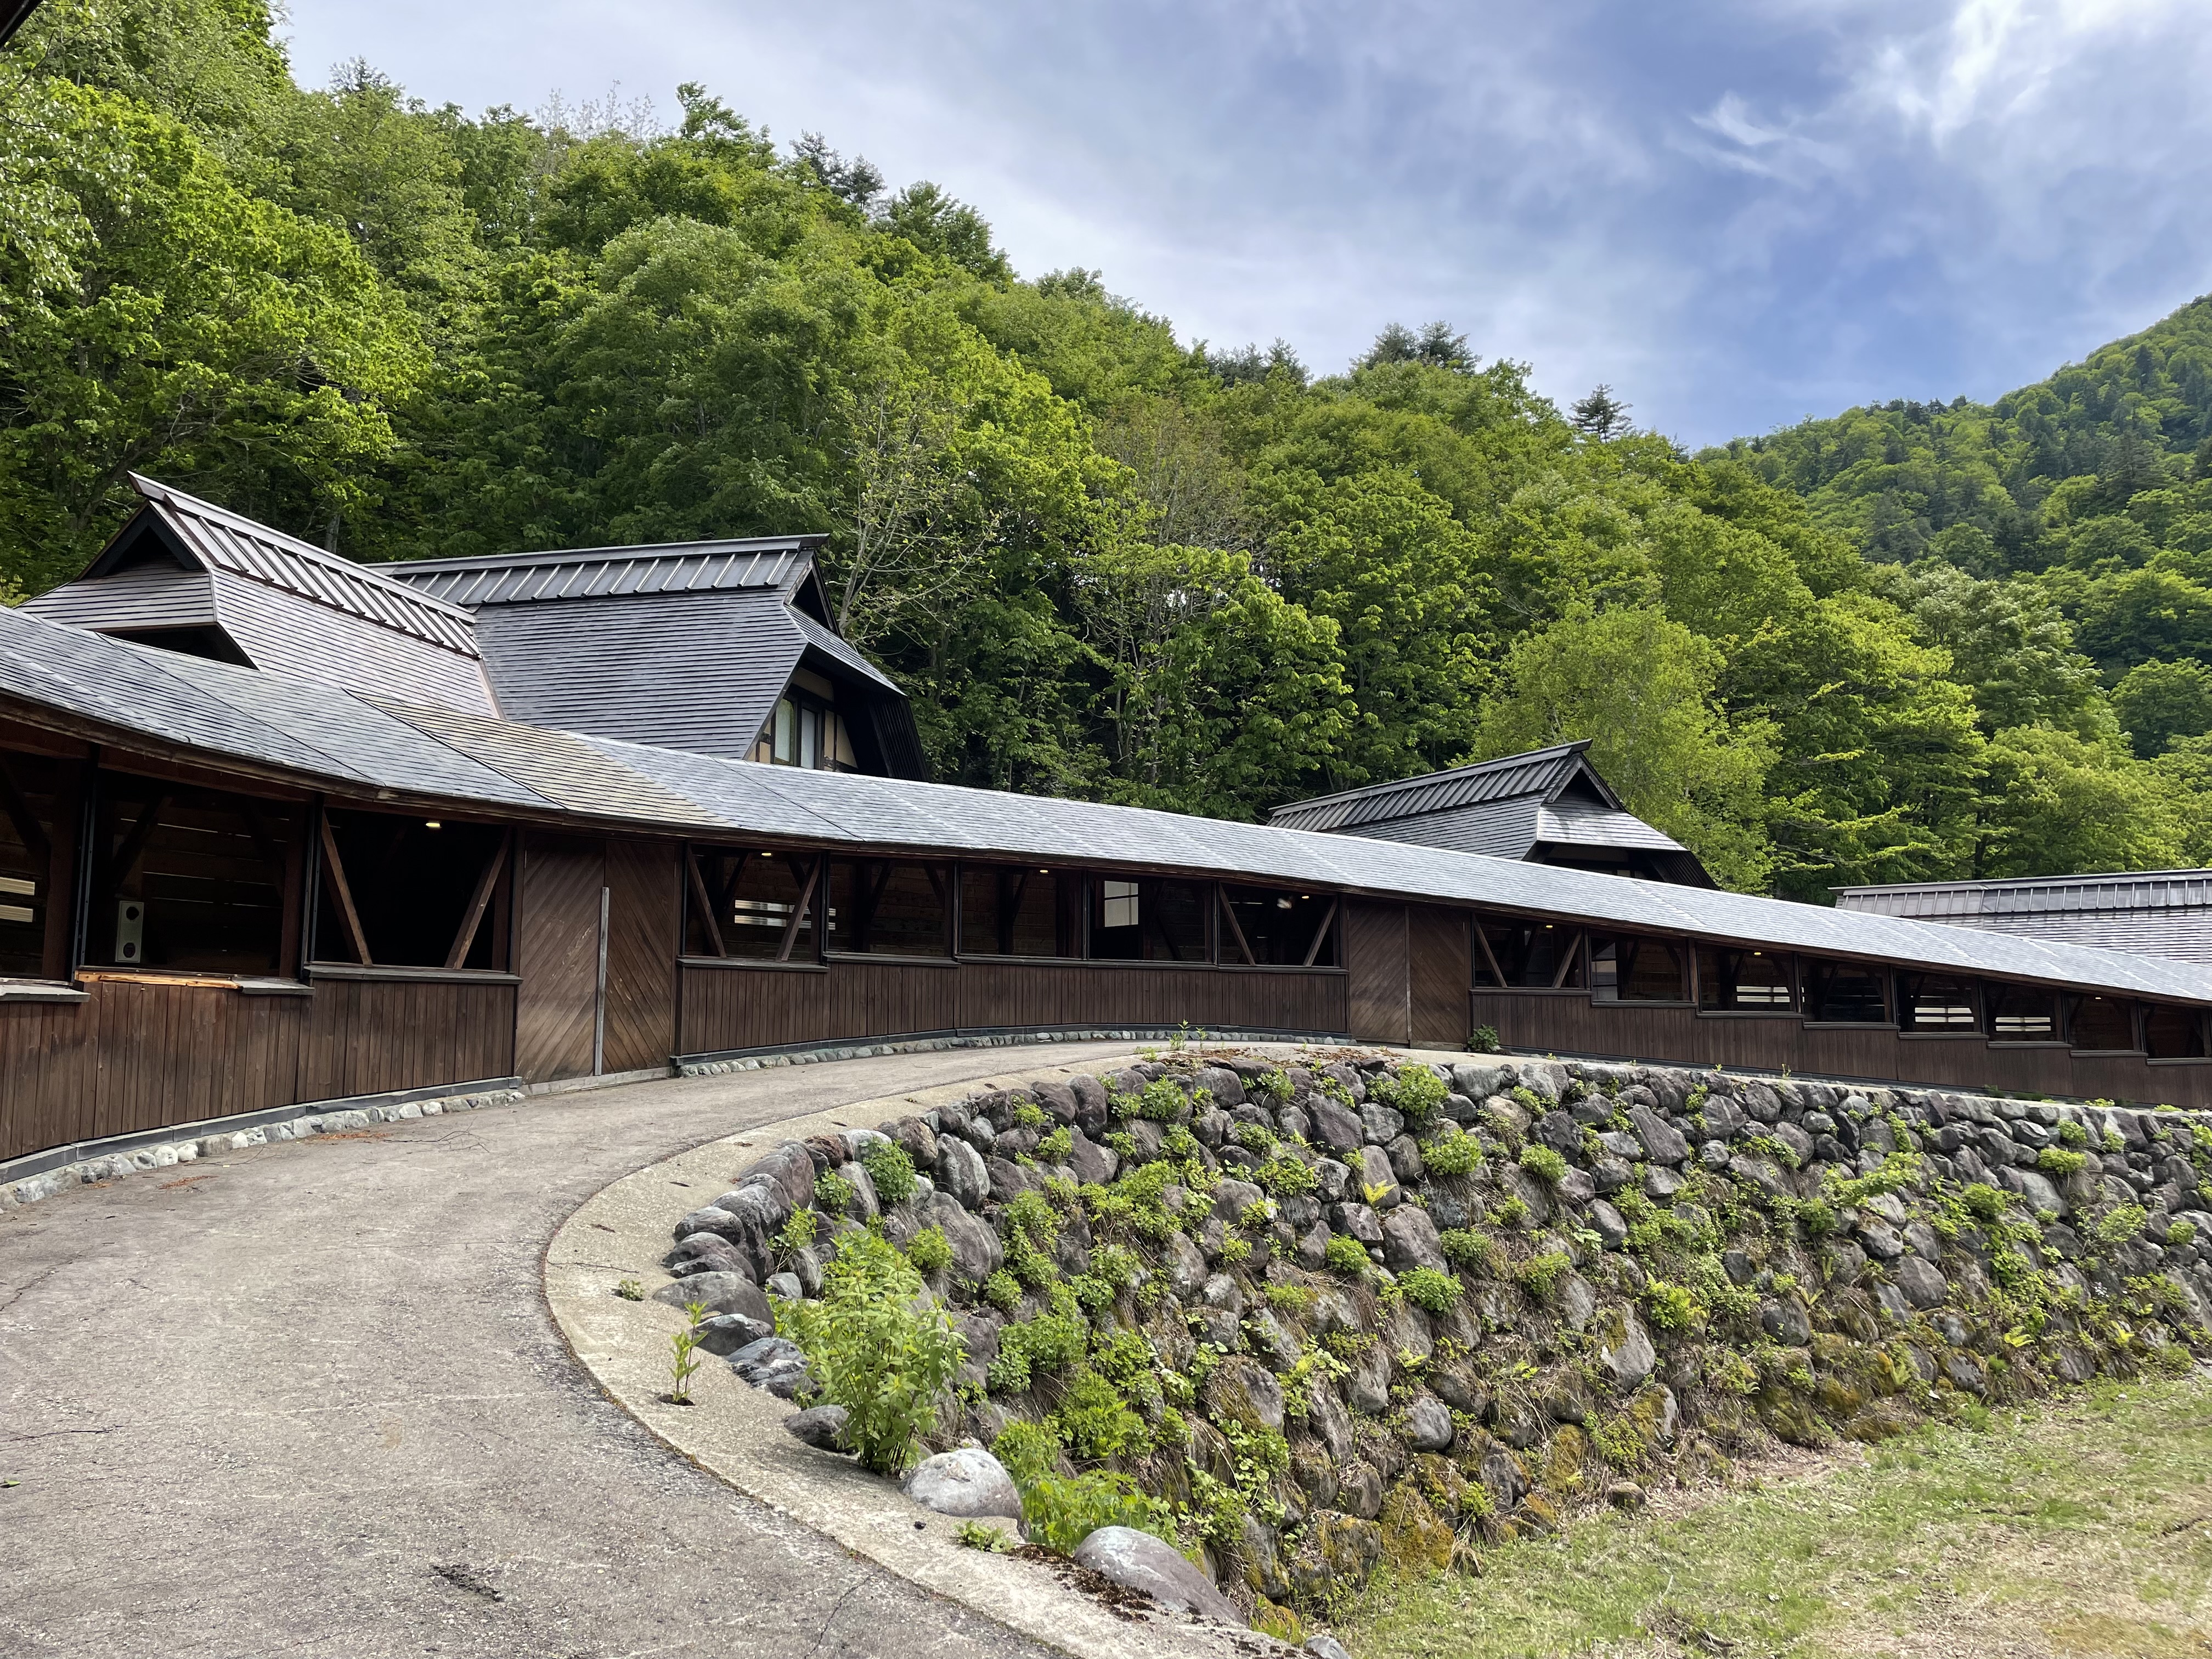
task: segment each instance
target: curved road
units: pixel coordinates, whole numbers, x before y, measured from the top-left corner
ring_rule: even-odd
[[[669,1451],[602,1396],[569,1357],[543,1301],[540,1254],[562,1218],[608,1182],[684,1148],[743,1128],[921,1086],[1128,1053],[1127,1045],[1069,1045],[903,1055],[608,1089],[261,1148],[68,1193],[0,1218],[0,1656],[497,1656],[525,1659],[708,1654],[724,1659],[878,1655],[1006,1659],[1044,1651],[977,1614],[933,1597],[724,1486]]]

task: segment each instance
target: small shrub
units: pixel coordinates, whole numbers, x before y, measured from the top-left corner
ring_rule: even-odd
[[[1494,1207],[1492,1213],[1500,1224],[1508,1227],[1517,1227],[1528,1219],[1529,1213],[1528,1206],[1523,1200],[1516,1196],[1506,1200]]]
[[[1060,1231],[1060,1218],[1044,1194],[1030,1188],[1019,1194],[1006,1207],[1000,1219],[1006,1245],[1006,1267],[1025,1287],[1040,1290],[1057,1280],[1060,1271],[1049,1251]]]
[[[641,1281],[635,1279],[623,1279],[614,1289],[613,1294],[618,1297],[629,1301],[637,1302],[644,1300],[647,1293]]]
[[[1481,1231],[1470,1228],[1447,1229],[1440,1234],[1440,1244],[1446,1259],[1457,1266],[1471,1271],[1494,1270],[1494,1261],[1498,1249],[1495,1243]]]
[[[795,1212],[772,1242],[780,1256],[787,1258],[799,1250],[809,1248],[815,1243],[819,1232],[820,1218],[817,1211],[802,1209]]]
[[[1264,1297],[1270,1307],[1285,1310],[1301,1320],[1310,1315],[1317,1300],[1316,1292],[1308,1285],[1285,1284],[1267,1285]]]
[[[1797,1220],[1808,1238],[1819,1239],[1829,1237],[1837,1231],[1840,1224],[1836,1210],[1826,1199],[1814,1199],[1804,1202],[1797,1207]]]
[[[2002,1216],[2008,1205],[2008,1199],[2003,1192],[1985,1183],[1973,1182],[1965,1187],[1960,1194],[1960,1200],[1970,1214],[1984,1223],[1995,1222]]]
[[[2089,1140],[2086,1127],[2078,1121],[2069,1120],[2059,1124],[2057,1133],[2059,1140],[2065,1146],[2078,1149],[2086,1148]]]
[[[693,1403],[687,1384],[703,1364],[696,1356],[702,1340],[694,1328],[704,1317],[705,1310],[702,1304],[689,1304],[686,1310],[691,1323],[672,1334],[672,1390],[665,1398],[671,1404],[689,1405]]]
[[[1431,1174],[1455,1176],[1472,1175],[1483,1161],[1484,1154],[1480,1138],[1469,1134],[1455,1133],[1441,1136],[1422,1149],[1425,1165]]]
[[[1414,1267],[1397,1276],[1396,1287],[1406,1300],[1431,1314],[1438,1316],[1449,1312],[1459,1302],[1462,1286],[1453,1275],[1427,1267]]]
[[[994,1553],[1006,1553],[1014,1547],[1014,1540],[1007,1532],[997,1525],[972,1520],[963,1520],[955,1528],[955,1539],[958,1545]]]
[[[2086,1166],[2087,1156],[2083,1152],[2059,1146],[2047,1146],[2038,1154],[2036,1167],[2045,1174],[2063,1178],[2079,1173]]]
[[[2148,1210],[2141,1204],[2129,1203],[2118,1206],[2097,1222],[2092,1231],[2092,1238],[2097,1245],[2109,1249],[2130,1241],[2140,1235],[2148,1219]]]
[[[1332,1233],[1325,1248],[1325,1264],[1328,1269],[1346,1277],[1356,1279],[1366,1276],[1371,1270],[1372,1264],[1364,1247],[1355,1239],[1346,1234]]]
[[[1799,1167],[1798,1154],[1787,1144],[1771,1135],[1760,1134],[1751,1137],[1745,1144],[1747,1149],[1765,1156],[1783,1168],[1794,1170]]]
[[[854,1184],[835,1170],[825,1170],[817,1177],[814,1186],[815,1204],[823,1212],[833,1216],[842,1216],[848,1213],[856,1194]]]
[[[908,1244],[906,1252],[908,1260],[918,1271],[926,1275],[944,1272],[951,1267],[954,1253],[941,1226],[932,1225],[919,1231]]]
[[[1058,1472],[1056,1443],[1050,1431],[1037,1425],[1018,1421],[1001,1431],[991,1449],[1014,1480],[1024,1501],[1024,1520],[1030,1540],[1062,1553],[1071,1553],[1093,1530],[1115,1524],[1148,1532],[1172,1544],[1176,1539],[1171,1507],[1142,1494],[1127,1475],[1101,1471],[1069,1479]]]
[[[1024,1100],[1017,1103],[1012,1109],[1012,1120],[1016,1128],[1042,1131],[1048,1120],[1042,1109],[1032,1101]]]
[[[1150,1449],[1151,1441],[1144,1422],[1110,1382],[1095,1370],[1085,1370],[1073,1378],[1050,1419],[1054,1431],[1077,1458],[1095,1461],[1123,1455],[1141,1455]]]
[[[2169,1245],[2179,1247],[2193,1243],[2197,1235],[2197,1228],[2193,1223],[2185,1220],[2175,1220],[2167,1228],[2165,1242]]]
[[[1223,1266],[1232,1267],[1241,1266],[1250,1258],[1253,1251],[1253,1243],[1248,1238],[1238,1237],[1226,1240],[1220,1249],[1220,1261]]]
[[[1475,1027],[1471,1034],[1467,1046],[1469,1052],[1480,1054],[1494,1054],[1500,1051],[1502,1045],[1499,1033],[1494,1026],[1486,1024]]]
[[[1231,1137],[1237,1145],[1264,1158],[1272,1156],[1276,1146],[1276,1138],[1270,1131],[1260,1125],[1252,1123],[1237,1123]]]
[[[980,1288],[979,1294],[982,1299],[1003,1313],[1011,1314],[1019,1303],[1023,1294],[1021,1284],[1003,1267],[989,1274]]]
[[[1064,1164],[1072,1152],[1073,1133],[1071,1127],[1062,1125],[1041,1139],[1035,1151],[1035,1156],[1040,1162],[1053,1164]]]
[[[897,1143],[886,1140],[871,1143],[861,1154],[860,1162],[869,1175],[881,1206],[891,1207],[912,1197],[917,1189],[916,1173],[909,1154]]]
[[[910,1462],[915,1444],[936,1422],[935,1401],[965,1358],[964,1346],[942,1308],[920,1302],[924,1286],[913,1265],[884,1238],[857,1231],[843,1240],[836,1257],[825,1269],[822,1299],[787,1304],[792,1338],[805,1352],[825,1401],[845,1407],[848,1415],[844,1437],[866,1468],[880,1474],[899,1474]]]
[[[1528,1294],[1540,1301],[1550,1301],[1560,1281],[1571,1269],[1571,1261],[1565,1253],[1555,1251],[1536,1255],[1521,1263],[1513,1272],[1516,1280]]]
[[[1318,1188],[1318,1176],[1316,1170],[1295,1158],[1276,1157],[1263,1164],[1256,1172],[1257,1183],[1277,1198],[1314,1193]]]
[[[1386,1073],[1368,1085],[1369,1098],[1399,1112],[1415,1123],[1424,1122],[1442,1105],[1449,1091],[1443,1080],[1426,1066],[1410,1066],[1393,1073]]]
[[[1655,1327],[1666,1330],[1686,1330],[1694,1322],[1698,1310],[1697,1297],[1688,1287],[1654,1277],[1647,1279],[1644,1293],[1649,1316]]]
[[[1287,1102],[1294,1092],[1293,1085],[1285,1071],[1277,1068],[1267,1071],[1247,1085],[1249,1091],[1272,1099],[1279,1103]]]
[[[1556,1185],[1565,1177],[1568,1168],[1567,1161],[1561,1153],[1547,1146],[1532,1144],[1523,1147],[1518,1159],[1519,1165],[1547,1185]]]

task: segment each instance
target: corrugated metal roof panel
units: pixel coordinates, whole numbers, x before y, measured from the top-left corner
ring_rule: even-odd
[[[1585,770],[1586,740],[1291,804],[1273,810],[1269,823],[1278,827],[1321,830],[1345,829],[1532,794],[1547,801]],[[1591,772],[1589,775],[1610,802],[1611,793]]]
[[[131,483],[183,545],[212,569],[228,571],[465,655],[475,655],[473,635],[466,613],[348,560],[152,480],[132,474]]]
[[[394,578],[448,603],[466,607],[646,593],[758,588],[787,589],[811,567],[813,549],[823,538],[810,536],[733,539],[609,549],[586,549],[492,556],[478,559],[410,562],[386,567]]]
[[[1991,915],[2034,915],[2073,911],[2110,911],[2212,907],[2212,870],[2185,870],[2133,872],[2106,872],[2072,876],[1840,888],[1836,890],[1838,908],[1891,915],[1957,917]]]

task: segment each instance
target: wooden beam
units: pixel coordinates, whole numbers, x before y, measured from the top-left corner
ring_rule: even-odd
[[[1507,988],[1508,983],[1488,939],[1479,913],[1471,917],[1474,940],[1480,949],[1497,988]]]
[[[319,817],[319,831],[325,876],[338,902],[340,917],[350,946],[362,966],[374,966],[327,812]]]
[[[1314,966],[1322,945],[1328,939],[1332,929],[1337,921],[1342,902],[1341,896],[1333,899],[1307,951],[1302,965],[1308,968]]]
[[[1561,957],[1559,965],[1555,973],[1551,989],[1562,988],[1568,975],[1571,971],[1583,948],[1584,935],[1577,930],[1573,935],[1568,949]]]
[[[444,965],[448,969],[459,969],[464,964],[507,859],[511,836],[502,836],[496,844],[478,881]]]
[[[1214,887],[1219,909],[1229,923],[1232,937],[1248,965],[1257,965],[1256,959],[1227,896],[1225,886],[1217,883]]]
[[[4,811],[25,847],[36,862],[51,861],[52,846],[30,804],[7,767],[4,759],[0,759],[0,811]]]
[[[168,799],[167,793],[155,794],[112,854],[109,868],[108,896],[112,897],[127,879],[144,850],[145,843],[157,823],[159,813]]]
[[[717,957],[726,957],[728,954],[720,927],[714,902],[701,869],[697,849],[686,848],[684,857],[690,891],[698,904],[710,946]]]
[[[806,918],[808,910],[827,860],[824,854],[813,860],[781,941],[776,959],[780,962],[789,961],[800,925]]]

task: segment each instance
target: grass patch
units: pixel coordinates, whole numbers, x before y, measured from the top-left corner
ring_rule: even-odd
[[[1663,1499],[1653,1512],[1576,1521],[1559,1537],[1518,1541],[1485,1554],[1482,1576],[1376,1580],[1343,1622],[1346,1644],[1364,1659],[1618,1653],[1754,1656],[2112,1656],[2115,1659],[2198,1659],[2212,1652],[2212,1381],[2201,1373],[2179,1381],[2098,1384],[2047,1408],[1995,1413],[1987,1430],[1927,1429],[1817,1477],[1735,1489],[1686,1511]]]

